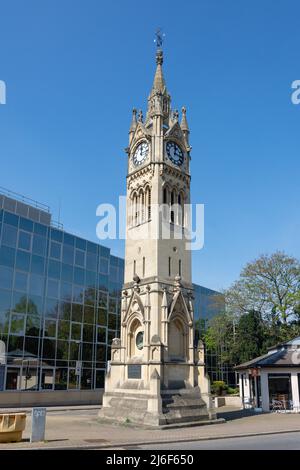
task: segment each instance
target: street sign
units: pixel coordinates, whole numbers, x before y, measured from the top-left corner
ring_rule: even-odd
[[[249,374],[253,377],[257,377],[261,374],[260,373],[258,368],[253,368],[249,369]]]
[[[36,407],[32,409],[32,414],[31,416],[32,420],[31,433],[30,442],[34,442],[43,441],[45,440],[45,435],[46,413],[46,408],[40,407]]]

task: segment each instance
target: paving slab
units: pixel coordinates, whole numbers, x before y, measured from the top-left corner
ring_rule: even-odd
[[[69,411],[65,410],[47,414],[45,441],[40,443],[29,443],[31,424],[31,417],[27,415],[26,426],[23,436],[23,441],[19,443],[0,444],[0,449],[24,449],[37,448],[41,449],[70,448],[112,448],[155,443],[180,442],[207,439],[216,439],[266,434],[293,432],[300,431],[300,414],[280,414],[276,413],[262,414],[238,418],[222,424],[208,425],[166,430],[141,428],[128,425],[118,425],[102,423],[97,417],[98,410],[75,410]]]

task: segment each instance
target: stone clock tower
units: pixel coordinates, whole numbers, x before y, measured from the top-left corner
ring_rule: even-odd
[[[112,340],[111,359],[106,376],[103,406],[98,416],[109,420],[156,426],[190,422],[202,422],[212,418],[208,381],[204,374],[203,347],[194,348],[193,287],[191,277],[191,252],[187,247],[187,236],[189,232],[190,174],[190,158],[189,129],[186,117],[186,109],[182,107],[182,116],[180,121],[178,110],[171,110],[171,98],[168,92],[162,71],[163,53],[159,46],[156,55],[156,70],[153,85],[149,96],[146,116],[134,109],[129,132],[127,188],[127,214],[125,266],[125,276],[122,294],[121,338]]]

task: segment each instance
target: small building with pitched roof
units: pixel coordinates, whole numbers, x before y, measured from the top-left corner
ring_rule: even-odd
[[[299,400],[300,390],[300,336],[292,340],[278,345],[269,349],[267,353],[252,360],[236,366],[235,369],[239,375],[240,395],[245,407],[251,407],[260,408],[264,411],[279,410],[300,411],[300,404]]]

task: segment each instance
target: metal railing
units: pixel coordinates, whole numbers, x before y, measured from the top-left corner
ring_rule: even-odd
[[[48,213],[50,213],[50,207],[33,199],[27,197],[21,194],[7,189],[0,186],[0,194],[1,194],[12,199],[19,201],[38,209]]]

